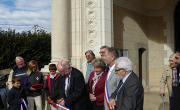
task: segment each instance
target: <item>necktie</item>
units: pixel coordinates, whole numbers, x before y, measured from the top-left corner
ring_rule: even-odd
[[[123,82],[124,81],[120,80],[118,86],[117,87],[117,91],[119,91],[121,89]]]
[[[70,77],[68,76],[65,80],[65,85],[66,83],[65,88],[65,92],[66,96],[70,95],[68,94],[70,86]]]

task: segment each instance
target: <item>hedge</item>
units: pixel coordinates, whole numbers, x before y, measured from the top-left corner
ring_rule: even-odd
[[[41,30],[42,31],[36,32],[38,33],[25,32],[17,33],[13,30],[7,31],[2,31],[1,29],[0,34],[0,69],[4,69],[12,67],[14,64],[15,63],[14,60],[16,56],[22,56],[25,60],[27,62],[33,59],[38,61],[40,68],[49,63],[51,58],[51,34]]]

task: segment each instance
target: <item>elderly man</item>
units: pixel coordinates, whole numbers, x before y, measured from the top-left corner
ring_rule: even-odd
[[[15,59],[15,62],[16,64],[12,69],[9,75],[7,84],[9,89],[12,88],[12,80],[14,77],[18,77],[21,81],[22,88],[23,87],[25,87],[25,84],[27,80],[27,73],[26,75],[27,71],[27,68],[24,60],[21,56],[17,56]]]
[[[87,106],[86,104],[87,98],[87,94],[85,86],[85,83],[83,75],[78,69],[74,68],[70,65],[70,63],[67,59],[63,59],[58,63],[57,68],[58,70],[62,76],[60,77],[59,88],[59,90],[58,88],[60,94],[58,99],[57,102],[58,103],[73,110],[87,110]]]
[[[106,71],[108,72],[106,80],[105,97],[104,103],[105,107],[105,110],[108,110],[109,108],[108,106],[109,98],[112,93],[116,88],[118,84],[119,80],[115,73],[115,68],[114,70],[115,64],[115,60],[117,59],[118,55],[118,54],[115,48],[106,46],[102,46],[100,49],[100,52],[99,52],[101,56],[101,57],[106,64],[108,66]]]
[[[132,70],[132,64],[130,60],[126,57],[121,57],[117,59],[115,65],[115,69],[116,73],[119,77],[121,79],[116,90],[112,93],[111,98],[109,104],[110,109],[115,110],[143,110],[143,106],[144,92],[142,85],[137,76]]]

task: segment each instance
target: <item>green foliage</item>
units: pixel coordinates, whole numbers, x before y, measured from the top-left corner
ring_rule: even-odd
[[[10,30],[6,31],[0,30],[0,69],[3,69],[8,68],[13,66],[15,57],[18,56],[22,56],[26,61],[27,62],[33,59],[38,61],[40,68],[49,63],[51,58],[51,34],[41,30],[35,33],[31,33],[30,31],[26,32],[16,33],[15,30]]]

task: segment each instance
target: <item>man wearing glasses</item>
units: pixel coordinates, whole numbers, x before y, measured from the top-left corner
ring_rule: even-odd
[[[119,82],[118,86],[114,92],[112,94],[110,98],[109,106],[111,110],[143,110],[143,108],[144,92],[143,87],[136,74],[133,72],[132,67],[132,62],[126,57],[121,57],[117,59],[115,63],[115,72],[121,80]]]

